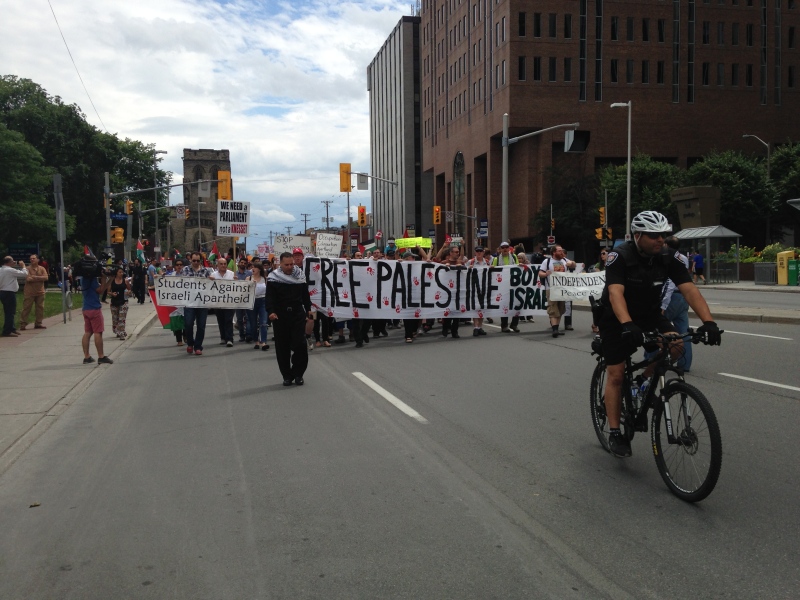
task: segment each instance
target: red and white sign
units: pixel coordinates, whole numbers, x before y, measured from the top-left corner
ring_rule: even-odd
[[[382,233],[379,229],[375,234],[375,239],[379,240],[382,239]]]
[[[445,243],[449,243],[448,244],[452,242],[452,239],[450,235],[446,235],[445,239]]]
[[[547,243],[550,244],[554,244],[556,240],[555,241],[555,236],[548,236],[547,239]]]

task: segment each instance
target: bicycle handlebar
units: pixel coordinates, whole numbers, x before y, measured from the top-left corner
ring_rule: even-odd
[[[687,332],[682,334],[677,333],[671,334],[663,334],[657,331],[649,331],[643,332],[645,344],[661,342],[670,342],[678,340],[687,340],[694,344],[702,343],[708,345],[706,334],[696,332],[693,328],[689,328]],[[724,330],[719,330],[720,334],[724,333]]]

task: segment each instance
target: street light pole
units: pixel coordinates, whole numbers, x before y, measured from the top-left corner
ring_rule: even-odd
[[[770,144],[766,142],[756,135],[745,134],[741,137],[746,138],[754,138],[759,142],[766,147],[767,157],[766,156],[767,164],[767,179],[770,180],[770,153],[771,151]],[[765,244],[768,244],[770,241],[770,229],[771,219],[768,211],[766,218],[766,231]]]
[[[632,100],[625,103],[613,103],[609,106],[612,108],[619,107],[628,107],[628,121],[627,144],[627,163],[626,208],[626,238],[630,240],[631,228],[631,132]]]
[[[508,220],[508,146],[521,140],[530,137],[537,136],[550,131],[561,128],[576,129],[580,123],[562,124],[531,132],[514,138],[508,138],[508,129],[509,117],[508,113],[504,113],[503,118],[502,159],[501,215],[501,242],[509,240]]]
[[[155,210],[155,238],[154,251],[159,254],[160,251],[160,238],[158,224],[158,210]],[[167,154],[167,151],[154,149],[153,154],[154,178],[154,188],[158,186],[157,179],[157,154]],[[154,197],[155,201],[154,208],[158,209],[158,189],[154,190]]]

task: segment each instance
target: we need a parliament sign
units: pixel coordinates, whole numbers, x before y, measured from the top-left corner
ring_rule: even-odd
[[[247,236],[249,233],[250,209],[250,202],[244,202],[225,200],[219,200],[217,204],[217,234],[220,236]]]

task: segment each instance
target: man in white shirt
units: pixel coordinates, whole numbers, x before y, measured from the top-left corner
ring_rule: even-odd
[[[10,256],[6,256],[0,269],[0,300],[3,306],[5,318],[2,333],[2,337],[16,337],[20,335],[14,326],[14,321],[16,309],[16,295],[19,289],[19,281],[27,279],[28,273],[23,261],[19,262],[19,269],[14,267],[14,259]]]
[[[565,272],[571,268],[575,268],[575,262],[567,259],[566,260],[563,248],[559,244],[553,248],[551,257],[544,259],[540,266],[539,275],[545,286],[548,303],[547,310],[552,330],[552,337],[555,338],[565,333],[559,331],[559,327],[561,316],[565,314],[566,304],[564,301],[550,302],[550,275],[554,272]]]
[[[236,309],[228,309],[214,308],[220,332],[220,336],[221,340],[220,345],[225,345],[228,347],[233,347],[233,320]],[[226,280],[234,280],[234,272],[228,269],[226,260],[220,257],[217,261],[217,270],[211,273],[211,279]]]
[[[485,257],[485,249],[478,245],[474,250],[475,256],[466,263],[469,268],[485,268],[490,266],[490,262]],[[487,335],[485,331],[482,328],[483,322],[483,318],[473,318],[473,336],[475,337]]]

